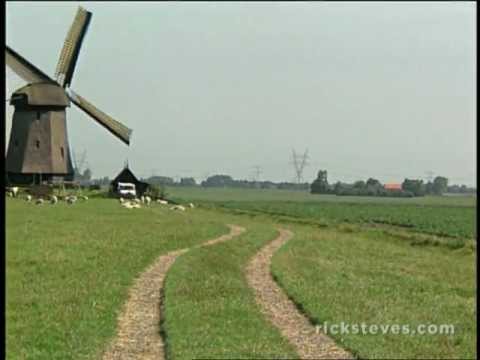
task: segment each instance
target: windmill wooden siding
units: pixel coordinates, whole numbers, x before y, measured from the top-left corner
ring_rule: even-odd
[[[40,175],[43,180],[49,180],[54,176],[62,175],[68,178],[73,176],[73,168],[69,150],[65,113],[65,109],[70,103],[64,92],[54,85],[46,83],[35,83],[21,88],[12,95],[11,103],[15,108],[6,160],[6,169],[8,181],[24,184],[38,183]]]

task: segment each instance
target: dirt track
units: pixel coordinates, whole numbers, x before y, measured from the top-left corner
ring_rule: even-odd
[[[118,320],[117,335],[103,355],[102,360],[123,359],[147,359],[164,360],[164,345],[159,328],[163,295],[163,286],[166,273],[177,257],[189,250],[188,248],[170,252],[159,257],[135,282],[129,293],[128,300]],[[211,245],[228,240],[241,234],[245,229],[235,225],[229,225],[230,233],[208,241],[195,247]]]
[[[280,229],[278,237],[259,251],[252,259],[248,265],[246,270],[246,274],[249,285],[254,289],[256,300],[265,316],[278,328],[283,336],[287,338],[296,349],[299,356],[303,359],[350,359],[354,357],[351,354],[337,346],[334,341],[324,334],[316,332],[316,329],[304,315],[300,312],[294,304],[272,278],[270,271],[271,259],[274,253],[294,235],[288,230]]]

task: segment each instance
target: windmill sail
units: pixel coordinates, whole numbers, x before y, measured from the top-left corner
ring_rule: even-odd
[[[132,130],[98,109],[95,106],[79,95],[75,93],[70,89],[68,89],[67,93],[71,101],[82,110],[89,115],[100,124],[125,143],[129,146]]]
[[[50,82],[54,83],[56,82],[12,49],[6,45],[5,52],[6,50],[6,64],[18,75],[23,79],[30,83],[46,82]]]
[[[70,85],[75,67],[83,40],[88,28],[91,19],[92,13],[87,11],[79,6],[76,15],[67,35],[60,55],[55,74],[57,80],[61,86],[65,87]]]

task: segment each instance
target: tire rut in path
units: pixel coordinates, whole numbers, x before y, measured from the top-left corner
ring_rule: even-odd
[[[262,312],[280,331],[283,336],[296,348],[297,352],[301,359],[351,359],[354,357],[348,352],[336,345],[334,341],[324,334],[316,331],[316,329],[307,318],[299,310],[272,278],[270,270],[272,255],[293,236],[291,231],[283,229],[279,229],[279,236],[259,251],[251,260],[246,269],[246,274],[247,280],[250,286],[254,291],[257,304],[260,306]]]
[[[188,251],[190,247],[170,252],[157,258],[155,262],[141,274],[129,291],[128,299],[117,321],[117,334],[101,358],[105,360],[150,359],[161,360],[165,359],[163,339],[160,334],[161,305],[164,280],[167,272],[178,256]],[[229,233],[192,247],[193,248],[212,245],[234,238],[246,230],[238,225],[228,225],[230,229]]]

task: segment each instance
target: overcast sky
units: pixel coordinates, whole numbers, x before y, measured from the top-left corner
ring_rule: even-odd
[[[95,177],[117,175],[128,157],[131,169],[140,176],[158,175],[203,178],[209,174],[224,173],[237,178],[251,178],[254,166],[262,166],[261,178],[277,181],[293,181],[292,147],[302,154],[308,147],[309,163],[304,172],[305,180],[312,181],[319,169],[327,169],[329,182],[363,179],[372,176],[383,182],[401,182],[406,177],[427,178],[427,170],[448,177],[451,183],[475,184],[476,180],[476,18],[474,2],[407,3],[251,2],[202,2],[188,3],[162,2],[9,2],[6,8],[6,43],[52,77],[63,42],[79,4],[94,13],[74,74],[72,88],[104,111],[133,129],[131,145],[127,147],[75,107],[68,108],[68,132],[72,148],[77,152],[87,150],[87,159]],[[25,83],[7,68],[7,95]],[[14,107],[6,105],[8,139]]]

